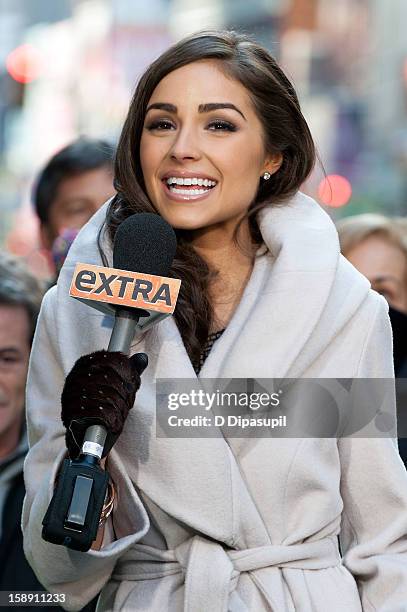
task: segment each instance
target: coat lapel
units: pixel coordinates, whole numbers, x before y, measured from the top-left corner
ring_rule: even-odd
[[[155,387],[158,379],[197,379],[174,320],[169,317],[147,333],[144,343],[136,348],[149,354],[149,367],[143,375],[143,383],[137,395],[135,410],[125,433],[127,445],[143,431],[144,449],[136,449],[137,459],[137,472],[133,478],[144,494],[167,513],[182,523],[219,541],[230,542],[233,536],[234,521],[233,517],[234,497],[232,487],[232,470],[235,470],[228,447],[225,443],[220,431],[215,431],[216,438],[197,438],[193,430],[185,430],[188,437],[158,437],[156,429],[156,402]],[[133,469],[134,459],[130,454],[129,469]]]
[[[340,257],[337,233],[331,220],[315,201],[299,192],[288,204],[278,207],[269,207],[260,214],[260,230],[270,253],[258,258],[240,304],[223,336],[216,343],[201,372],[201,377],[246,378],[250,377],[281,378],[292,375],[298,355],[303,351],[309,339],[314,333],[327,302],[334,282]]]

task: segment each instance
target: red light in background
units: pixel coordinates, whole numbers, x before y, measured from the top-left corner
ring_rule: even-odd
[[[346,205],[350,200],[352,193],[352,188],[350,182],[345,177],[338,175],[329,175],[321,181],[319,185],[318,192],[319,199],[324,205],[332,207],[340,207]]]
[[[12,78],[18,82],[23,84],[31,82],[38,78],[42,72],[44,63],[43,56],[36,48],[29,44],[24,44],[11,51],[6,59],[6,68]]]

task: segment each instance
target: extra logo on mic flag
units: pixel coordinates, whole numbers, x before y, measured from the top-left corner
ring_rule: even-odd
[[[116,306],[142,309],[148,312],[149,316],[141,319],[138,326],[145,329],[158,320],[172,314],[175,308],[181,282],[180,280],[167,277],[158,276],[88,264],[78,263],[75,268],[70,289],[70,296],[83,301],[101,311],[108,314],[114,314]]]

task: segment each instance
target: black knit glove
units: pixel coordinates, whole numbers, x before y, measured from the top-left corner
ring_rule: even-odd
[[[66,378],[61,398],[62,411],[61,415],[62,421],[66,429],[66,445],[71,459],[76,458],[81,448],[85,432],[90,425],[99,424],[104,426],[108,433],[104,448],[103,456],[106,456],[121,433],[129,411],[134,404],[136,393],[140,386],[141,382],[140,376],[148,364],[147,354],[137,353],[130,358],[121,352],[110,352],[103,350],[79,358]]]

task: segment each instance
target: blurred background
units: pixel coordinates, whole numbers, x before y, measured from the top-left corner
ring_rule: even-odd
[[[116,144],[136,82],[145,67],[172,42],[193,31],[207,27],[230,27],[250,33],[273,53],[294,83],[317,144],[323,167],[319,164],[304,189],[324,206],[334,219],[365,212],[381,212],[387,215],[407,216],[407,0],[392,0],[391,4],[379,0],[158,0],[0,0],[0,247],[23,257],[37,276],[47,276],[47,259],[39,245],[37,221],[32,209],[31,192],[35,176],[54,153],[80,135],[102,138]]]

